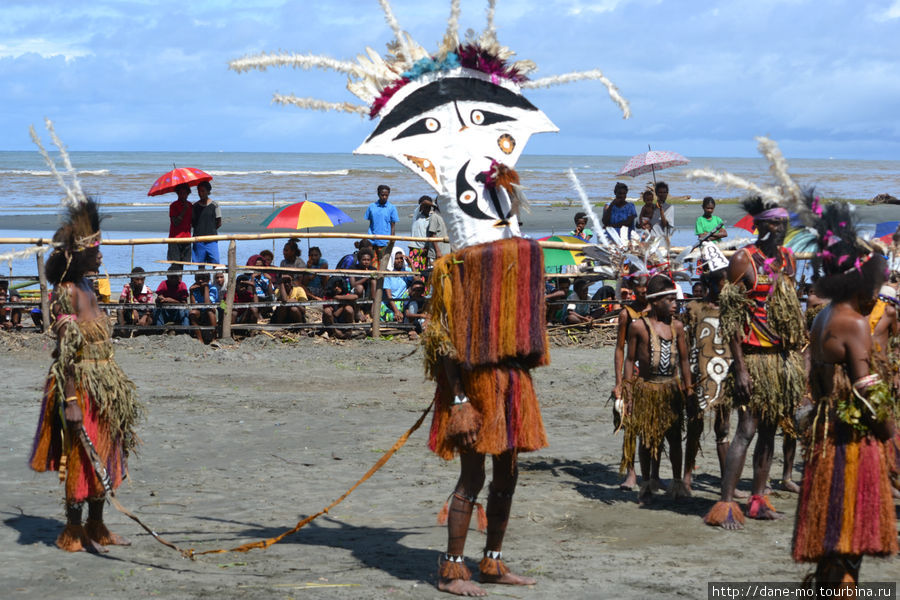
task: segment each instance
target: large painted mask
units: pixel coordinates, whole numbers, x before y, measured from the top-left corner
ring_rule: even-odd
[[[231,68],[240,71],[278,66],[330,68],[348,74],[347,89],[365,102],[366,106],[276,95],[274,101],[310,109],[351,111],[379,119],[375,129],[354,153],[389,156],[412,170],[438,193],[438,203],[448,227],[451,245],[456,249],[479,243],[520,235],[517,214],[525,205],[525,195],[513,168],[532,134],[559,131],[549,118],[522,95],[522,89],[547,86],[585,79],[600,79],[628,118],[628,105],[598,69],[529,81],[527,74],[537,68],[529,61],[510,62],[513,52],[498,43],[493,23],[494,0],[488,2],[488,25],[482,34],[460,43],[458,36],[459,0],[451,0],[451,16],[442,42],[436,54],[428,53],[401,30],[386,0],[379,0],[396,39],[388,45],[388,56],[382,57],[369,48],[353,62],[338,61],[322,55],[266,54],[232,61]]]

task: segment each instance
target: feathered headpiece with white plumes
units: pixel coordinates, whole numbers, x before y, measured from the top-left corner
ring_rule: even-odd
[[[725,171],[715,171],[711,169],[698,169],[688,170],[685,174],[688,179],[707,179],[715,183],[742,189],[759,198],[758,208],[765,210],[773,208],[782,208],[799,215],[807,222],[808,210],[804,202],[804,194],[800,187],[788,173],[788,165],[776,142],[767,137],[757,137],[758,150],[769,162],[769,169],[775,180],[776,184],[771,186],[760,186],[748,180]],[[750,207],[744,206],[753,214]]]
[[[51,119],[45,119],[45,124],[53,143],[59,152],[63,170],[58,169],[56,162],[46,150],[33,125],[29,129],[31,137],[59,185],[65,193],[61,201],[64,225],[71,230],[71,239],[61,242],[56,240],[51,246],[37,245],[23,249],[0,254],[0,261],[10,264],[14,260],[25,258],[32,255],[45,252],[49,249],[71,250],[96,245],[99,241],[99,219],[96,204],[84,194],[75,169],[72,164],[65,146],[57,135]]]
[[[630,107],[612,82],[598,69],[529,80],[527,76],[538,68],[531,60],[510,61],[515,52],[499,43],[494,20],[497,0],[488,0],[486,27],[479,36],[470,30],[462,43],[459,37],[460,0],[451,0],[451,10],[446,31],[436,53],[430,54],[400,27],[388,0],[379,0],[387,23],[394,33],[394,40],[387,45],[387,54],[383,57],[369,47],[353,61],[338,60],[324,55],[281,52],[251,55],[229,62],[229,68],[238,72],[254,69],[265,70],[270,67],[319,68],[347,74],[347,89],[366,105],[276,94],[273,99],[277,103],[295,105],[305,109],[320,110],[334,110],[375,117],[395,93],[408,83],[424,75],[463,67],[486,73],[494,80],[505,79],[524,89],[548,87],[584,80],[597,80],[605,85],[611,98],[622,110],[624,118],[630,118]]]

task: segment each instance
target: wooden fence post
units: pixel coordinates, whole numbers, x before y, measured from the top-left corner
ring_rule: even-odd
[[[43,329],[45,334],[50,332],[50,304],[47,278],[45,273],[44,252],[40,250],[36,255],[40,292]]]
[[[228,281],[226,295],[226,300],[225,313],[223,316],[223,321],[222,334],[224,339],[230,339],[232,336],[232,315],[236,286],[236,244],[235,240],[230,240],[228,250],[228,258],[227,269]]]
[[[371,314],[372,322],[371,335],[373,339],[380,337],[380,314],[383,294],[384,276],[379,276],[376,281],[376,285],[374,293]],[[386,261],[390,261],[394,244],[392,239],[387,245],[383,258],[378,263],[378,270],[382,271],[387,270],[387,265],[381,263]]]

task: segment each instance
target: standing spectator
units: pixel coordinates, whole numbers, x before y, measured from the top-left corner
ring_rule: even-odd
[[[724,221],[718,216],[713,214],[716,206],[715,200],[711,196],[707,196],[703,200],[702,204],[703,214],[696,219],[695,232],[698,238],[703,238],[712,233],[710,240],[717,243],[728,235],[724,226]]]
[[[199,199],[192,207],[192,219],[193,233],[195,237],[201,236],[216,235],[222,223],[221,211],[219,206],[216,202],[209,199],[209,194],[211,190],[211,184],[207,181],[197,184],[197,192]],[[214,241],[207,242],[193,242],[193,261],[199,263],[209,263],[220,264],[218,242]],[[201,270],[206,267],[200,266]]]
[[[627,227],[632,230],[637,215],[635,207],[627,201],[628,186],[622,182],[617,182],[614,188],[615,199],[605,206],[601,220],[604,227],[612,227],[616,228]]]
[[[666,182],[660,181],[655,184],[656,203],[653,214],[650,220],[651,230],[655,232],[658,236],[670,236],[674,231],[674,208],[671,204],[667,203],[667,198],[669,193],[669,189]]]
[[[390,193],[390,187],[386,185],[379,185],[377,189],[378,200],[370,204],[365,214],[365,218],[369,221],[368,233],[372,235],[395,235],[396,223],[400,220],[396,207],[388,201]],[[376,249],[376,255],[380,265],[387,251],[388,241],[380,239],[370,240]]]
[[[577,212],[574,216],[574,221],[575,227],[569,234],[580,239],[586,242],[589,242],[593,235],[592,229],[587,228],[588,219],[585,212]]]
[[[13,328],[21,329],[21,317],[22,309],[18,308],[9,308],[4,305],[8,302],[21,302],[21,298],[14,293],[9,293],[9,280],[0,280],[0,326],[2,329],[9,330]]]
[[[418,206],[411,227],[411,235],[414,237],[419,237],[423,238],[427,237],[427,231],[433,204],[431,197],[424,195],[418,199]],[[425,242],[415,242],[411,241],[409,244],[409,257],[410,263],[413,269],[419,272],[424,271],[428,266],[428,249]]]
[[[192,304],[214,304],[218,302],[219,298],[216,287],[210,284],[210,274],[201,272],[195,275],[195,282],[190,288],[190,295]],[[204,307],[200,308],[192,308],[189,313],[189,320],[191,325],[198,326],[208,325],[214,327],[211,335],[205,335],[202,330],[195,330],[195,337],[204,343],[210,343],[215,337],[215,329],[217,325],[217,310],[213,308]]]
[[[432,237],[442,240],[447,237],[447,228],[437,204],[433,203],[426,235]],[[433,264],[435,260],[451,252],[451,248],[449,243],[442,241],[428,242],[428,256],[429,264]]]
[[[326,279],[326,276],[312,273],[305,273],[303,280],[308,295],[311,295],[317,299],[324,295]],[[309,258],[307,265],[307,269],[320,269],[324,270],[329,268],[329,264],[322,256],[321,250],[318,246],[310,248],[308,252]]]
[[[309,299],[304,289],[301,284],[301,274],[296,274],[292,275],[287,273],[283,273],[280,280],[279,287],[277,292],[278,298],[281,302],[307,302]],[[280,306],[276,308],[270,323],[279,323],[283,324],[294,323],[306,323],[306,309],[302,306]]]
[[[119,325],[131,325],[148,326],[153,323],[153,312],[150,306],[154,302],[153,292],[145,283],[144,269],[137,265],[133,270],[130,281],[124,285],[119,300],[119,304],[148,304],[148,309],[123,308],[117,311],[117,320]]]
[[[177,308],[172,305],[183,305],[187,303],[189,294],[187,286],[181,279],[181,274],[169,274],[166,280],[160,283],[156,291],[156,308],[154,312],[154,325],[161,326],[170,323],[184,326],[188,324],[188,312],[186,308]]]
[[[170,204],[169,211],[170,225],[169,238],[191,237],[191,231],[193,212],[192,204],[187,199],[191,192],[190,187],[186,184],[180,184],[175,189],[178,198]],[[186,262],[191,262],[191,244],[168,243],[167,260],[171,261]]]

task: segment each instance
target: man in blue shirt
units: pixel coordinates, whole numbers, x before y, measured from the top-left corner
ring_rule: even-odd
[[[365,217],[369,222],[368,234],[376,235],[395,235],[395,227],[399,219],[396,207],[387,200],[390,194],[390,187],[386,185],[379,185],[377,189],[378,200],[368,206]],[[381,266],[389,242],[385,240],[373,239],[371,241],[376,251],[379,264]]]

